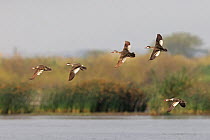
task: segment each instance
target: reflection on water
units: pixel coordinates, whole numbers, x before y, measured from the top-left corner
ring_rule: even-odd
[[[0,140],[64,140],[141,140],[196,140],[209,140],[210,136],[210,116],[21,116],[0,116]]]

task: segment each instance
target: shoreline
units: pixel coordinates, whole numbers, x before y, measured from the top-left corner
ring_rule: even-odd
[[[11,114],[0,114],[0,116],[100,116],[98,117],[103,116],[210,116],[210,113],[201,113],[197,114],[193,113],[170,113],[154,114],[150,113],[134,112],[106,112],[90,113],[61,113],[55,112],[57,113],[53,112],[37,112],[35,113],[27,113]]]

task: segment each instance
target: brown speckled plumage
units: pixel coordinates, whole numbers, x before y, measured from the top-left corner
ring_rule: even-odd
[[[120,57],[116,65],[115,64],[115,68],[117,68],[121,66],[126,60],[127,57],[134,58],[135,57],[135,53],[133,51],[132,53],[129,51],[130,43],[129,41],[125,41],[124,47],[122,51],[120,52],[119,52],[115,50],[111,53],[120,53]]]

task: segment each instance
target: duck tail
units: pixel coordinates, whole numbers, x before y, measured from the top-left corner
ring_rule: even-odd
[[[87,67],[82,66],[80,69],[83,70],[87,70]]]
[[[163,49],[163,51],[167,52],[168,50],[167,49]]]
[[[133,52],[131,53],[129,53],[129,57],[135,57],[135,53]]]

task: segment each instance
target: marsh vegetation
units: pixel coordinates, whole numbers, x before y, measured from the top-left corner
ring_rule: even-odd
[[[185,99],[187,103],[186,109],[177,107],[172,113],[198,114],[209,113],[210,107],[210,85],[209,87],[210,79],[210,57],[206,56],[201,58],[189,58],[179,55],[172,55],[164,53],[155,61],[147,61],[150,55],[139,55],[134,59],[130,59],[118,69],[113,68],[119,56],[108,53],[104,53],[99,55],[89,56],[81,58],[47,57],[23,58],[20,56],[16,56],[9,58],[0,57],[0,77],[1,81],[0,86],[0,112],[4,114],[40,112],[48,112],[79,113],[84,112],[88,113],[95,112],[146,112],[150,114],[164,114],[169,104],[163,101],[166,98],[177,97]],[[79,62],[87,66],[89,70],[79,73],[72,82],[68,82],[68,76],[70,67],[66,66],[66,62]],[[33,80],[27,80],[34,73],[30,68],[38,64],[44,64],[49,66],[53,69],[52,72],[45,72],[40,76]]]

